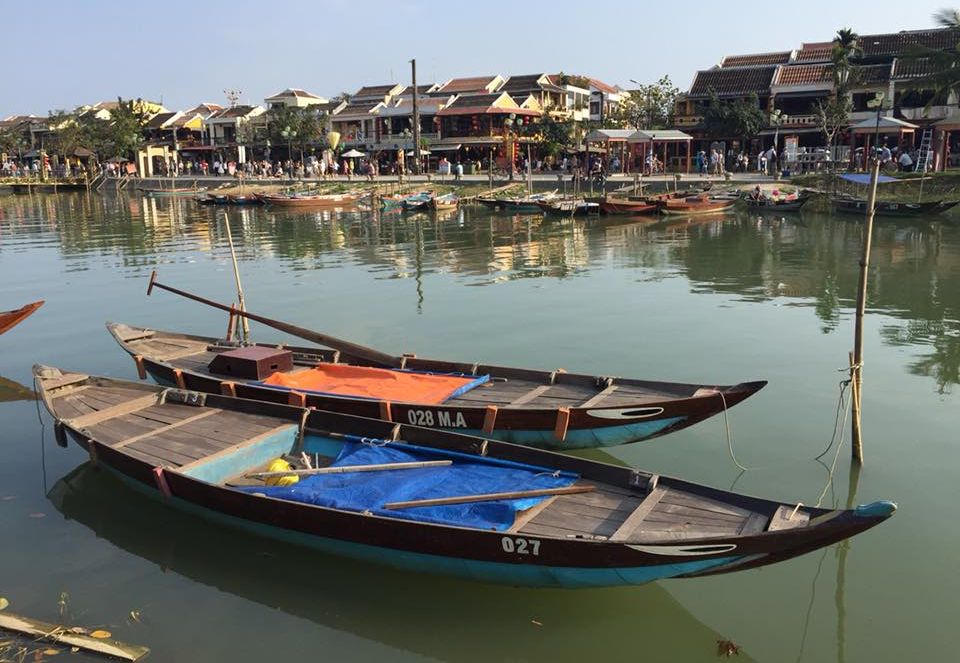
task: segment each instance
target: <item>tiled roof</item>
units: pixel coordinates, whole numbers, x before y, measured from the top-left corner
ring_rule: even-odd
[[[169,112],[165,113],[160,113],[151,118],[147,123],[145,128],[150,129],[160,129],[164,128],[164,124],[173,119],[178,114],[174,112]]]
[[[862,50],[864,57],[890,56],[900,55],[917,46],[943,50],[954,48],[960,39],[960,31],[947,29],[933,29],[931,30],[903,31],[896,33],[869,35],[861,35],[858,39],[858,45]]]
[[[290,97],[297,97],[319,99],[319,97],[302,89],[292,88],[288,88],[278,93],[266,98],[267,99],[272,99]]]
[[[755,67],[718,68],[696,72],[696,77],[691,87],[689,97],[707,97],[711,88],[720,96],[737,96],[768,91],[777,68],[776,66]]]
[[[377,101],[362,101],[360,102],[349,102],[337,115],[344,115],[368,113],[383,102]]]
[[[830,62],[833,46],[833,42],[816,42],[814,43],[802,43],[800,48],[796,53],[794,61],[798,63]]]
[[[356,98],[371,97],[383,97],[393,91],[397,86],[397,84],[386,84],[388,85],[367,86],[363,86],[352,96]]]
[[[606,93],[616,93],[620,91],[616,86],[613,86],[594,78],[590,78],[589,81],[592,87],[596,88],[596,89]]]
[[[889,81],[891,76],[892,64],[879,64],[873,65],[858,66],[855,70],[857,84],[862,85],[874,85],[885,84]]]
[[[210,119],[217,118],[217,119],[226,118],[236,118],[245,117],[255,110],[256,107],[248,105],[240,105],[223,109],[214,114]]]
[[[204,102],[184,112],[188,115],[199,114],[207,116],[223,109],[223,106],[214,103]]]
[[[436,84],[425,84],[417,86],[417,90],[418,96],[431,94],[434,90]],[[407,95],[412,97],[413,91],[413,86],[408,86],[399,92],[397,96],[403,96]]]
[[[725,56],[721,63],[721,67],[731,67],[754,66],[785,64],[790,60],[791,55],[790,51],[768,53]]]
[[[458,96],[449,106],[439,111],[438,115],[462,115],[492,113],[513,113],[519,115],[540,115],[539,111],[524,109],[517,107],[495,107],[494,104],[507,93],[494,93],[496,94]]]
[[[804,86],[821,84],[832,85],[832,66],[828,64],[807,64],[805,65],[792,65],[781,67],[774,83],[777,87],[798,86]]]
[[[445,93],[484,91],[487,87],[496,77],[494,76],[482,76],[478,77],[456,78],[449,81],[441,86],[440,90]]]
[[[506,83],[502,86],[501,90],[511,92],[527,91],[540,89],[539,81],[545,75],[541,73],[539,74],[532,74],[526,75],[510,76]]]
[[[893,66],[892,79],[898,81],[914,79],[929,75],[935,72],[935,68],[926,57],[921,59],[896,59]]]

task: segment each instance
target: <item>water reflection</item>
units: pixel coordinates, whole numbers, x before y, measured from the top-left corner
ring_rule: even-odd
[[[744,213],[690,218],[612,217],[548,221],[540,214],[502,214],[471,206],[441,214],[338,210],[304,211],[241,207],[229,209],[229,218],[241,261],[276,261],[277,271],[297,273],[342,266],[358,266],[383,279],[414,279],[416,311],[423,313],[433,276],[440,275],[470,286],[490,286],[523,279],[569,279],[612,268],[639,270],[637,281],[685,278],[695,293],[726,295],[741,301],[810,308],[822,333],[833,333],[854,305],[862,230],[857,222],[809,213],[780,217]],[[136,194],[108,195],[69,193],[57,195],[7,196],[0,199],[0,253],[55,246],[69,272],[105,266],[124,276],[138,276],[158,263],[191,261],[204,254],[227,255],[223,210],[198,205],[188,198],[148,198]],[[906,370],[932,379],[941,394],[960,382],[960,228],[948,223],[880,224],[875,229],[868,307],[886,315],[880,336],[887,345],[912,348],[916,355]]]
[[[399,649],[443,660],[534,660],[591,658],[602,650],[612,659],[706,660],[714,656],[720,636],[688,613],[659,584],[623,590],[576,591],[552,590],[528,591],[401,572],[338,558],[242,534],[175,511],[137,493],[88,462],[54,484],[47,497],[66,518],[77,521],[117,547],[199,583],[312,622]],[[206,614],[205,633],[223,633],[220,656],[238,661],[245,653],[242,615],[223,616]],[[285,658],[317,645],[302,628],[299,638],[282,643]],[[161,593],[154,597],[150,612],[183,610],[181,605],[166,605]],[[164,646],[145,641],[160,655]],[[167,653],[183,658],[185,652],[167,649]],[[751,660],[745,652],[737,660]]]
[[[0,376],[0,402],[30,401],[38,399],[36,393],[33,389],[23,385],[13,380]]]

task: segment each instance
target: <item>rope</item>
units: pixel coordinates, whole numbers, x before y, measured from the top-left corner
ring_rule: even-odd
[[[728,452],[731,459],[736,466],[742,471],[747,471],[751,469],[761,469],[759,468],[750,468],[741,464],[737,459],[733,449],[732,436],[729,422],[727,401],[722,390],[718,392],[721,398],[723,406],[723,417],[726,435]]]
[[[846,426],[847,418],[853,398],[849,398],[843,409],[844,413],[843,419],[840,428],[840,433],[834,458],[829,469],[827,481],[817,500],[815,507],[819,508],[826,494],[833,482],[834,474],[840,453],[843,447],[844,439],[844,430]],[[850,384],[850,380],[842,381],[841,394],[841,401],[843,398],[843,393]]]

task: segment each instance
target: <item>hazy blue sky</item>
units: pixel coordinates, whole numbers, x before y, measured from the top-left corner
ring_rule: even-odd
[[[647,82],[668,73],[680,89],[688,88],[697,69],[710,67],[726,54],[787,50],[804,41],[829,40],[838,28],[850,27],[862,34],[931,27],[933,11],[949,5],[943,0],[847,0],[654,2],[650,3],[591,0],[587,2],[493,0],[432,2],[425,0],[305,0],[273,1],[213,0],[149,2],[49,1],[38,4],[0,0],[4,41],[0,117],[23,113],[46,115],[47,111],[124,96],[161,100],[170,109],[184,109],[202,101],[225,103],[224,88],[241,89],[244,103],[262,103],[263,98],[286,87],[301,87],[325,97],[363,85],[409,81],[409,58],[417,57],[419,82],[432,82],[456,76],[566,71],[589,74],[612,83],[629,84],[629,78]]]

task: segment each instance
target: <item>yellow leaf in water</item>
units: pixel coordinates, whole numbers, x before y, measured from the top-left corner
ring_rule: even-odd
[[[42,654],[50,656],[57,655],[61,652],[59,650],[51,648],[50,648],[43,650]]]
[[[91,632],[90,635],[91,637],[99,639],[103,639],[110,638],[112,634],[108,631],[100,629]]]
[[[4,597],[0,597],[0,610],[6,609],[5,608],[9,606],[9,601],[5,598]]]

